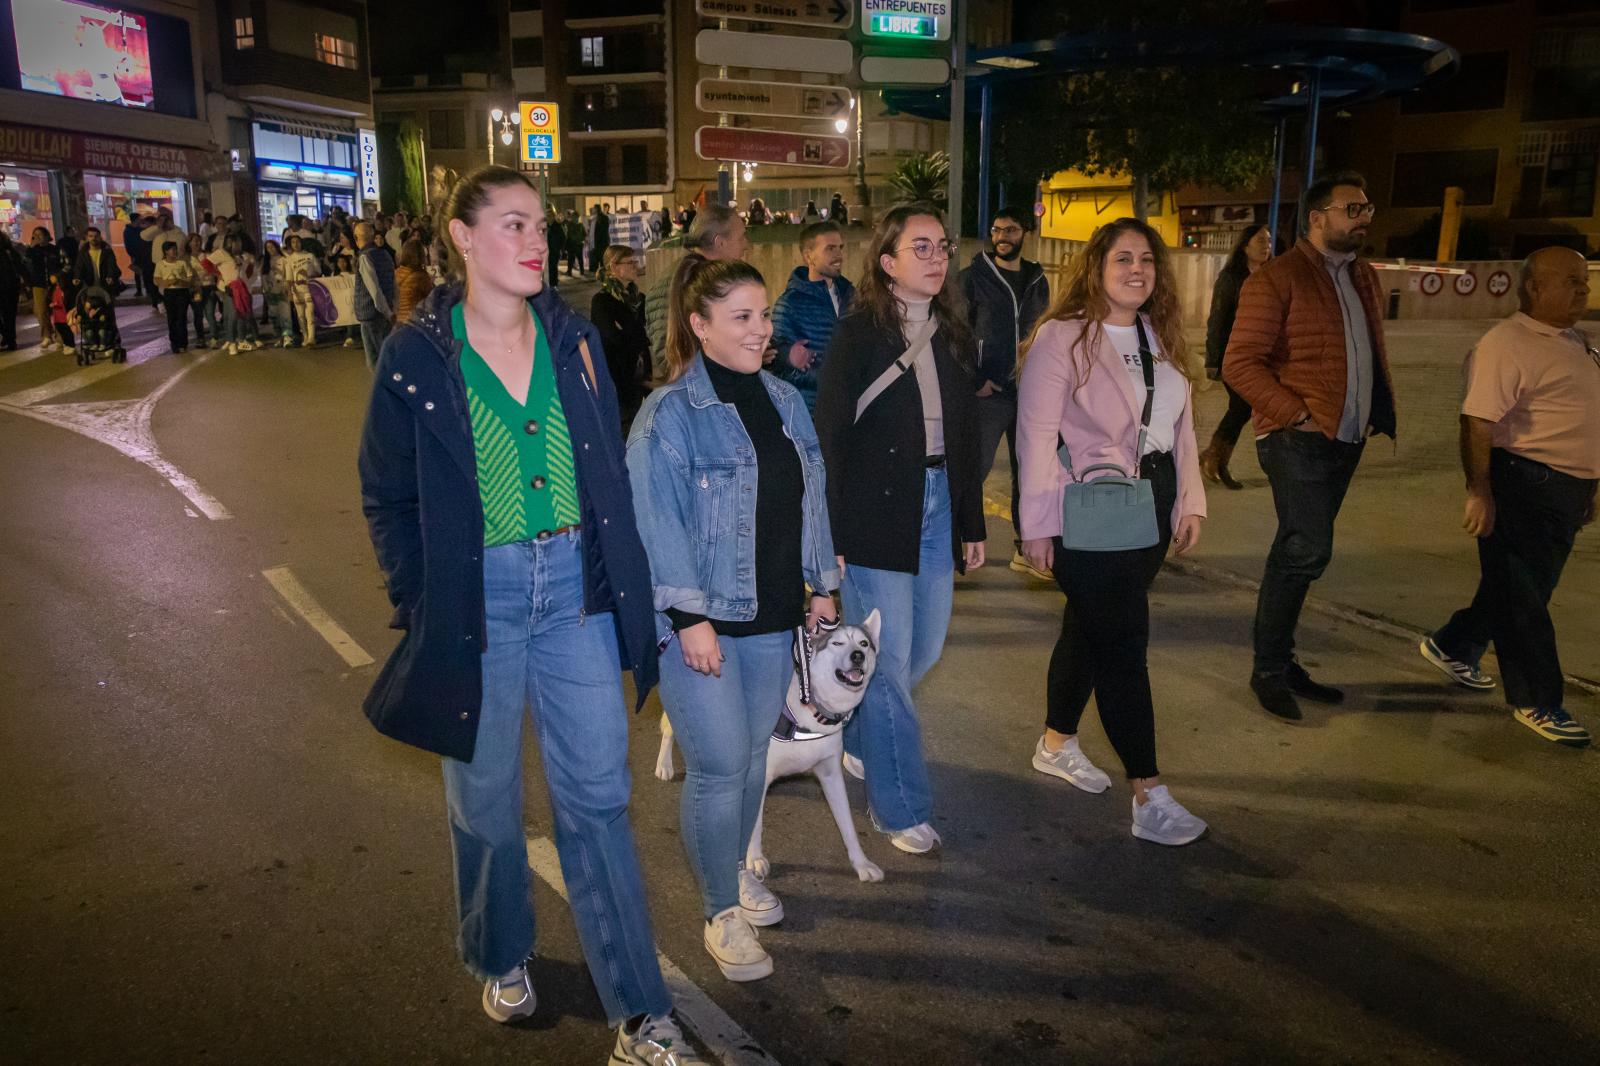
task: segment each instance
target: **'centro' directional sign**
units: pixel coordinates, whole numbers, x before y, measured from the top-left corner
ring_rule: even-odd
[[[848,29],[854,22],[854,8],[850,0],[696,0],[696,13],[706,17]]]
[[[942,41],[950,39],[953,0],[861,0],[862,14],[862,31],[865,37],[887,38],[906,40]]]
[[[697,84],[697,106],[702,112],[756,115],[766,115],[833,120],[848,117],[851,107],[851,93],[842,87],[725,79],[702,79]]]
[[[697,129],[695,136],[695,151],[700,158],[711,161],[753,162],[783,165],[839,169],[847,167],[850,160],[850,143],[846,137],[807,134],[777,131],[704,126]]]

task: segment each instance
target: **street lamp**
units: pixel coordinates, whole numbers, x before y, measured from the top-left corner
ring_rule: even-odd
[[[520,110],[507,112],[497,107],[490,111],[492,122],[500,124],[500,140],[503,145],[510,146],[515,141],[515,130],[519,128],[521,119]]]

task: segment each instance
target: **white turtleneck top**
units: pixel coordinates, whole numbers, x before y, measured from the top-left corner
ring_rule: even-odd
[[[945,455],[945,445],[941,396],[935,363],[931,357],[917,361],[914,365],[921,397],[925,430],[925,449],[928,458]],[[932,312],[932,298],[914,298],[899,294],[899,299],[905,308],[904,317],[908,333],[914,332],[930,319]]]

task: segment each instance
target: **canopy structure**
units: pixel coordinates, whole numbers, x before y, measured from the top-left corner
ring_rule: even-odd
[[[1277,25],[1206,30],[1192,27],[1066,36],[968,51],[962,74],[981,89],[978,94],[964,94],[968,110],[978,112],[980,125],[979,186],[979,233],[988,231],[993,89],[1018,80],[1108,70],[1186,66],[1235,66],[1283,75],[1259,102],[1263,112],[1276,120],[1274,179],[1268,226],[1277,234],[1287,119],[1298,112],[1305,115],[1305,185],[1314,182],[1318,117],[1324,106],[1347,107],[1429,87],[1456,75],[1461,63],[1458,51],[1437,39],[1391,31]],[[883,95],[891,109],[929,118],[950,119],[950,88],[888,90]]]

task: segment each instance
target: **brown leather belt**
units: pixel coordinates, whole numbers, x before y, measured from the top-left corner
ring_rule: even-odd
[[[581,524],[575,523],[554,529],[542,530],[536,534],[534,539],[540,542],[547,541],[553,537],[560,534],[576,531],[581,529]]]

